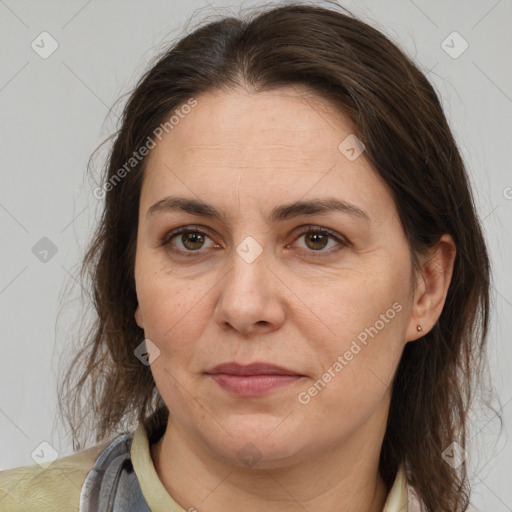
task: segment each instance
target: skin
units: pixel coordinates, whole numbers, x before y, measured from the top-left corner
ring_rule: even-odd
[[[303,87],[290,86],[257,94],[243,88],[229,92],[209,92],[195,97],[198,103],[150,152],[141,193],[135,271],[138,301],[135,319],[160,352],[150,366],[158,389],[171,414],[165,435],[150,449],[155,468],[167,491],[182,507],[213,512],[232,510],[277,512],[335,510],[366,512],[382,511],[388,492],[377,470],[390,402],[390,385],[405,345],[429,331],[440,315],[451,277],[455,250],[451,237],[444,235],[429,257],[421,259],[421,272],[413,273],[409,249],[390,191],[362,155],[350,162],[337,147],[352,131],[349,121],[328,103]],[[224,390],[204,372],[228,360],[246,364],[256,361],[270,362],[296,371],[304,378],[257,398],[239,397]],[[273,208],[293,201],[334,196],[363,209],[369,220],[342,211],[302,216],[272,223],[268,214]],[[402,308],[306,405],[299,402],[298,394],[310,388],[365,329],[373,325],[397,302]],[[220,220],[178,211],[146,213],[153,204],[169,195],[203,200],[221,211],[225,218]],[[263,252],[249,264],[235,250],[248,235],[259,243]],[[341,241],[328,237],[315,242],[311,234],[298,232],[301,226],[320,226],[333,230]],[[182,234],[160,242],[176,227],[195,226],[207,236],[198,241]],[[251,442],[260,459],[251,466],[238,456]],[[194,255],[188,257],[172,252],[171,247]]]

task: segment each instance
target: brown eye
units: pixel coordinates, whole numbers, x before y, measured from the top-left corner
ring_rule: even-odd
[[[181,234],[181,238],[180,239],[184,247],[189,250],[196,250],[201,248],[205,241],[205,236],[201,233],[190,232],[192,233],[185,233]]]
[[[161,245],[168,248],[175,253],[186,256],[191,256],[195,253],[201,254],[206,251],[201,249],[215,248],[220,247],[214,243],[210,236],[194,227],[185,226],[168,233],[161,241]]]
[[[328,243],[329,236],[321,233],[312,232],[305,235],[305,240],[306,244],[310,249],[317,250],[323,249]]]
[[[297,247],[302,249],[307,253],[312,254],[316,252],[320,256],[326,256],[331,255],[335,252],[351,245],[347,239],[341,235],[327,228],[316,226],[306,226],[299,234],[295,243]],[[302,244],[297,242],[302,239],[303,240]]]

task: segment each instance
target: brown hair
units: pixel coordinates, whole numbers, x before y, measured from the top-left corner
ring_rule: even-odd
[[[490,272],[488,256],[463,162],[434,89],[414,63],[380,32],[333,5],[331,9],[302,3],[263,9],[244,19],[228,17],[204,24],[167,50],[139,80],[124,109],[121,124],[109,156],[104,182],[110,181],[170,113],[192,97],[215,89],[232,90],[243,85],[257,92],[294,84],[306,85],[350,117],[355,135],[366,144],[365,157],[391,189],[413,258],[426,254],[445,232],[452,236],[457,248],[453,275],[443,312],[432,330],[416,341],[406,344],[393,384],[389,420],[381,451],[380,473],[389,487],[401,462],[407,465],[409,480],[430,512],[463,511],[468,507],[469,489],[465,462],[455,469],[443,461],[440,454],[455,441],[465,448],[468,410],[482,365],[488,329]],[[62,383],[61,404],[72,430],[75,450],[82,429],[91,431],[83,413],[92,414],[97,442],[114,433],[125,419],[155,426],[169,414],[159,396],[149,367],[141,364],[133,352],[145,337],[133,318],[137,304],[134,269],[139,200],[146,158],[142,158],[123,178],[107,189],[102,217],[83,262],[81,279],[90,278],[97,317]]]

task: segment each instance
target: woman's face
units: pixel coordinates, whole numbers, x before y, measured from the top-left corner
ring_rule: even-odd
[[[170,425],[208,453],[239,465],[251,457],[267,467],[308,459],[336,446],[345,450],[378,444],[384,434],[392,380],[406,340],[413,340],[416,324],[412,318],[411,262],[408,245],[390,192],[374,172],[355,143],[349,121],[328,103],[301,88],[288,87],[268,92],[214,92],[195,97],[197,104],[168,131],[148,156],[140,203],[135,273],[138,301],[136,319],[150,341],[151,369],[159,391],[170,412]],[[208,374],[217,365],[230,362],[247,365],[258,361],[290,369],[296,377],[233,377]],[[199,233],[173,234],[175,230],[186,227]]]

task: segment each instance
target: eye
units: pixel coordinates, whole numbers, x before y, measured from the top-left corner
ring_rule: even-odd
[[[161,245],[168,248],[173,252],[185,256],[194,256],[200,254],[202,249],[220,248],[220,244],[215,244],[209,235],[195,226],[183,226],[168,233],[161,241]],[[342,236],[329,229],[318,226],[304,226],[298,236],[297,240],[304,238],[305,246],[299,247],[309,253],[322,253],[317,256],[328,255],[350,245],[350,242]],[[323,250],[327,248],[335,250]],[[208,239],[210,244],[206,245]]]
[[[183,226],[167,234],[161,242],[162,246],[169,247],[171,251],[188,256],[194,254],[185,254],[190,253],[198,252],[205,247],[206,240],[209,239],[213,244],[213,240],[204,232],[196,228],[198,227]],[[217,244],[209,245],[211,247],[221,247]]]
[[[318,226],[305,226],[303,230],[299,234],[298,240],[302,238],[304,239],[305,247],[309,252],[317,252],[330,254],[331,253],[341,249],[341,248],[349,246],[350,244],[344,237],[326,228]],[[329,249],[336,248],[338,246],[334,251],[330,250],[323,250],[327,247]],[[332,244],[329,246],[330,241],[335,241],[336,243]]]

